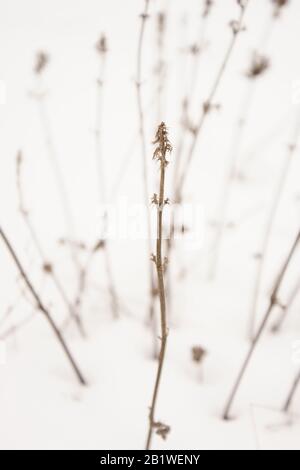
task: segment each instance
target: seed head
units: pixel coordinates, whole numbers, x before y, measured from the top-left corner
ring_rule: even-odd
[[[34,73],[38,75],[41,74],[49,62],[49,58],[48,54],[43,51],[38,51],[36,55],[36,57],[34,67]]]
[[[193,361],[197,363],[201,363],[206,355],[207,353],[207,352],[203,347],[199,346],[195,346],[193,347],[192,348],[192,357]]]
[[[102,34],[101,35],[97,42],[95,46],[97,52],[102,55],[106,54],[108,50],[107,43],[106,35]]]
[[[204,0],[204,6],[202,15],[203,17],[204,18],[208,16],[209,16],[212,7],[214,2],[212,1],[214,0]]]
[[[250,66],[247,72],[246,71],[246,76],[251,79],[254,79],[261,75],[270,67],[270,63],[269,59],[265,56],[257,53],[258,52],[255,52],[252,57]]]
[[[280,15],[281,9],[289,3],[289,0],[271,0],[274,5],[274,16],[277,17]]]
[[[168,138],[168,132],[166,126],[164,122],[160,122],[162,123],[159,125],[155,135],[155,139],[153,142],[154,145],[157,144],[153,154],[153,159],[157,159],[158,160],[163,164],[167,165],[166,154],[171,152],[172,150],[172,146]]]
[[[157,435],[159,435],[164,440],[166,440],[167,437],[170,432],[171,429],[170,426],[165,424],[161,422],[155,422],[154,421],[153,426]]]
[[[157,16],[157,26],[158,32],[159,34],[163,34],[165,30],[166,22],[166,16],[164,12],[159,12]]]

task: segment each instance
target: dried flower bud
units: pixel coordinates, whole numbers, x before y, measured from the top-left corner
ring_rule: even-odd
[[[93,252],[95,252],[104,248],[105,246],[105,240],[100,239],[95,245],[93,249]]]
[[[155,159],[159,160],[162,164],[167,165],[166,154],[171,152],[172,151],[172,147],[168,138],[168,132],[166,126],[164,122],[160,122],[162,123],[158,126],[153,144],[158,144],[153,154],[153,159]]]
[[[248,0],[237,0],[238,3],[242,9],[245,9],[247,5]]]
[[[204,18],[208,16],[210,14],[211,10],[212,7],[214,2],[212,1],[214,0],[204,0],[204,6],[202,16]]]
[[[102,34],[101,35],[95,46],[96,50],[99,54],[106,54],[108,50],[107,43],[106,35]]]
[[[43,265],[43,269],[45,273],[49,274],[53,272],[53,268],[51,263],[47,262],[46,261]]]
[[[264,73],[270,66],[270,62],[268,58],[266,56],[258,54],[259,53],[255,52],[252,57],[250,66],[246,74],[247,77],[252,79],[256,78]]]
[[[240,25],[240,23],[236,20],[232,20],[229,24],[231,28],[234,35],[236,35],[241,32],[244,31],[245,31],[245,27]]]
[[[153,425],[153,426],[156,430],[156,434],[157,434],[162,437],[163,440],[166,440],[167,436],[169,433],[171,429],[170,426],[167,425],[163,423],[159,422],[155,422]]]
[[[41,74],[49,62],[49,56],[43,51],[38,51],[36,55],[36,57],[34,67],[34,73],[39,74]]]
[[[193,361],[197,363],[201,363],[206,355],[207,353],[207,352],[203,347],[199,346],[194,346],[192,349],[192,357]]]
[[[159,34],[163,34],[165,30],[166,22],[166,16],[164,12],[159,12],[157,16],[157,26],[158,32]]]
[[[192,44],[189,48],[189,52],[193,55],[195,55],[195,56],[199,54],[201,50],[198,44],[194,43],[196,44]]]
[[[289,3],[289,0],[271,0],[274,5],[274,16],[277,17],[280,15],[281,9]]]

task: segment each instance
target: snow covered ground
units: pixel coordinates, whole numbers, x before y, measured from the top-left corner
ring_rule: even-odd
[[[271,21],[272,1],[250,0],[245,20],[246,30],[239,37],[215,100],[222,107],[208,116],[188,176],[184,197],[186,203],[199,205],[203,219],[200,245],[177,241],[172,264],[172,297],[169,314],[170,327],[168,347],[156,417],[172,428],[166,441],[154,436],[153,449],[299,449],[300,388],[287,415],[280,411],[299,367],[300,333],[299,298],[295,301],[280,334],[271,334],[272,319],[257,349],[235,401],[232,421],[223,421],[220,415],[249,343],[247,332],[257,259],[270,206],[299,114],[300,62],[298,56],[300,3],[291,0],[277,20]],[[107,35],[108,49],[104,81],[101,142],[108,202],[119,208],[143,204],[142,159],[138,132],[137,105],[135,84],[137,43],[144,2],[140,0],[43,0],[0,0],[0,220],[42,297],[61,326],[69,314],[50,280],[41,273],[41,261],[19,210],[16,182],[16,153],[23,150],[23,196],[35,230],[70,299],[74,299],[78,282],[68,247],[57,242],[68,234],[40,120],[37,85],[32,69],[36,50],[47,50],[51,59],[38,90],[46,93],[45,104],[55,153],[65,180],[75,223],[73,238],[90,246],[100,237],[100,209],[95,151],[96,81],[100,62],[94,46],[102,32]],[[81,312],[87,338],[82,338],[73,324],[63,331],[89,385],[80,387],[43,315],[36,312],[3,245],[0,249],[0,339],[0,372],[0,449],[143,449],[148,425],[148,413],[157,365],[152,356],[153,336],[147,321],[147,265],[150,256],[146,240],[118,233],[109,244],[120,307],[120,319],[112,319],[103,252],[99,250],[91,267]],[[185,50],[200,37],[202,1],[151,0],[144,42],[142,81],[149,177],[149,199],[157,189],[157,167],[152,160],[154,131],[162,118],[167,124],[175,158],[181,130],[180,115],[182,97],[191,86],[194,64]],[[250,85],[244,74],[253,50],[262,48],[272,65],[256,83],[239,155],[239,169],[243,176],[232,184],[217,273],[213,281],[208,277],[215,219],[242,102]],[[296,149],[275,220],[259,300],[257,323],[263,314],[271,288],[299,227],[299,153]],[[192,107],[193,119],[197,119],[232,35],[227,23],[237,18],[239,10],[235,0],[215,1],[204,34],[206,47],[200,59]],[[159,10],[167,14],[167,26],[163,56],[166,67],[161,111],[156,100],[157,78],[156,15]],[[299,252],[288,272],[281,294],[283,302],[298,279]],[[202,365],[192,362],[191,347],[200,345],[208,351]],[[172,155],[168,169],[166,194],[172,196]],[[87,259],[86,250],[78,250],[81,263]],[[26,324],[11,334],[11,329],[26,320]]]

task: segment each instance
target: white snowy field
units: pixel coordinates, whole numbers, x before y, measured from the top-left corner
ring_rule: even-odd
[[[0,221],[38,292],[60,327],[88,383],[86,387],[80,386],[45,318],[38,312],[3,243],[0,247],[0,449],[142,449],[145,445],[149,411],[157,364],[153,357],[153,333],[148,323],[148,265],[150,257],[148,243],[134,232],[136,208],[144,203],[141,149],[136,91],[137,48],[144,0],[97,0],[0,0]],[[300,449],[300,385],[288,414],[281,410],[300,366],[300,299],[296,298],[278,335],[270,332],[281,311],[277,307],[259,343],[234,402],[230,422],[221,419],[226,400],[249,345],[248,326],[256,272],[270,210],[300,115],[299,2],[290,0],[276,20],[272,19],[272,0],[250,0],[244,19],[245,30],[240,34],[213,102],[221,107],[209,113],[197,145],[183,193],[184,202],[201,210],[201,227],[198,244],[178,239],[169,261],[171,273],[168,346],[157,407],[157,419],[172,427],[165,441],[155,434],[152,449]],[[167,123],[173,148],[166,174],[166,196],[172,200],[172,182],[181,133],[181,101],[194,85],[190,117],[197,122],[232,36],[229,22],[239,16],[237,0],[215,0],[202,30],[203,0],[151,0],[143,44],[142,81],[149,183],[149,205],[152,194],[158,191],[158,165],[152,160],[154,133],[161,120]],[[80,312],[86,335],[83,339],[73,322],[66,324],[69,314],[49,275],[41,270],[41,258],[19,209],[16,163],[17,152],[22,151],[22,199],[46,257],[72,302],[78,289],[78,275],[70,255],[70,246],[58,242],[63,237],[91,248],[101,236],[101,205],[95,156],[95,124],[97,113],[97,82],[100,58],[94,46],[102,33],[106,34],[108,47],[102,91],[100,136],[107,204],[121,218],[126,208],[132,232],[117,230],[108,244],[120,310],[118,320],[112,316],[103,249],[97,252],[90,267]],[[256,321],[257,326],[268,303],[270,292],[300,226],[299,149],[295,149],[274,219],[263,272]],[[240,177],[232,180],[215,277],[208,276],[214,254],[212,249],[224,184],[233,151],[232,144],[240,117],[246,118],[236,164]],[[75,226],[68,228],[52,164],[56,157],[64,180]],[[269,70],[252,82],[245,75],[254,49],[270,59]],[[291,263],[280,291],[280,299],[284,304],[299,277],[300,248]],[[49,62],[39,81],[32,71],[37,50],[49,53]],[[157,47],[157,12],[167,15],[163,47]],[[189,48],[201,38],[205,45],[198,61],[196,74]],[[166,64],[159,107],[157,64],[160,59]],[[208,351],[201,365],[192,360],[191,349],[198,345]],[[89,255],[85,248],[75,248],[80,263],[84,265]],[[243,101],[250,96],[251,102],[247,116],[241,115]],[[184,157],[192,136],[185,134]]]

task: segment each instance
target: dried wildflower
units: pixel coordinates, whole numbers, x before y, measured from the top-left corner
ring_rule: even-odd
[[[271,0],[274,5],[274,16],[277,17],[280,15],[281,11],[281,9],[289,3],[289,0]]]
[[[46,261],[43,265],[43,269],[45,273],[49,274],[53,272],[53,268],[51,263],[47,262]]]
[[[150,260],[155,263],[156,263],[156,256],[152,253],[150,257]]]
[[[93,249],[93,252],[95,252],[104,248],[105,246],[105,241],[101,239],[95,244],[95,245]]]
[[[158,205],[159,201],[158,200],[158,196],[155,192],[151,199],[151,204],[153,204]]]
[[[204,6],[202,16],[204,18],[208,16],[210,14],[211,10],[212,7],[214,2],[212,1],[214,0],[204,0]]]
[[[103,54],[107,53],[108,49],[107,44],[107,40],[105,35],[103,34],[101,34],[101,35],[95,46],[96,50],[99,54]]]
[[[168,132],[166,126],[164,122],[162,122],[159,126],[155,135],[155,140],[153,141],[153,145],[158,144],[158,145],[154,151],[153,155],[153,159],[156,159],[166,166],[168,163],[166,159],[166,155],[167,153],[172,151],[172,147],[168,138]]]
[[[246,76],[251,79],[254,79],[263,74],[270,66],[270,62],[268,58],[267,57],[256,52],[255,51],[252,57],[250,66],[247,72],[246,71]]]
[[[191,351],[192,353],[192,357],[193,361],[197,363],[201,363],[206,355],[207,353],[207,352],[203,347],[199,346],[194,346]]]
[[[213,104],[211,102],[207,101],[206,100],[203,104],[203,112],[204,114],[209,113],[212,109],[219,111],[221,107],[221,105],[217,103]]]
[[[163,34],[165,30],[166,22],[166,16],[164,12],[159,12],[157,16],[157,26],[158,32],[159,34]]]
[[[245,9],[247,4],[248,0],[237,0],[237,2],[242,9]]]
[[[195,43],[193,44],[189,47],[189,51],[191,54],[196,56],[197,55],[200,53],[201,49],[198,44]]]
[[[34,72],[37,74],[41,74],[49,62],[49,58],[48,54],[43,51],[38,51],[36,55],[36,57],[34,67]]]
[[[169,433],[171,429],[170,426],[167,425],[163,423],[159,422],[155,422],[153,425],[153,426],[156,430],[156,434],[162,437],[163,440],[166,440],[167,436]]]
[[[235,20],[231,20],[233,21],[230,21],[229,25],[231,28],[234,35],[236,35],[241,32],[244,31],[245,31],[245,27],[241,25],[239,21]]]

